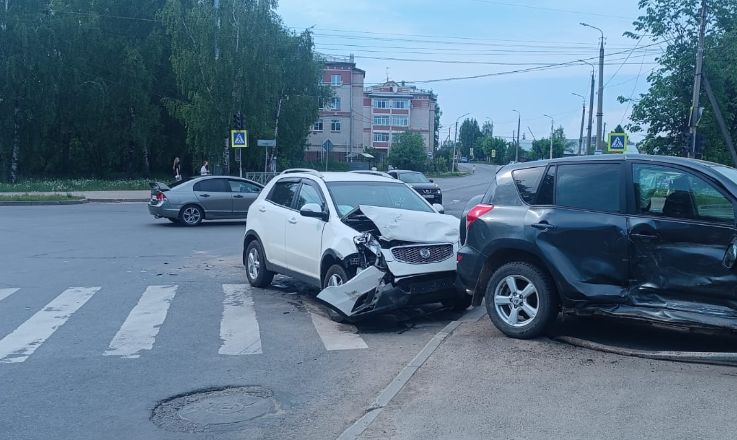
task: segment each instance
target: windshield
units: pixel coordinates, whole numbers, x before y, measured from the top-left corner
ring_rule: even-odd
[[[332,182],[327,185],[340,216],[344,216],[360,205],[365,205],[425,212],[433,212],[426,202],[412,189],[400,183],[384,182]]]
[[[409,173],[399,173],[399,179],[406,183],[429,183],[429,181],[422,173],[416,172]]]

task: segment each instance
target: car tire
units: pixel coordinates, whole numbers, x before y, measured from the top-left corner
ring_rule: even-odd
[[[253,240],[248,245],[244,251],[244,255],[243,259],[246,270],[246,274],[249,284],[254,287],[261,288],[265,288],[269,286],[273,280],[275,274],[267,269],[265,255],[262,246],[258,240]]]
[[[202,209],[197,205],[190,204],[183,207],[180,211],[178,219],[181,224],[188,226],[195,226],[199,225],[202,221],[204,217],[204,213]]]
[[[323,289],[333,285],[339,285],[343,284],[352,278],[341,264],[333,264],[328,269],[322,281]],[[328,307],[328,316],[333,322],[342,323],[349,322],[346,316],[330,307]],[[331,282],[335,283],[339,284],[331,284]]]
[[[531,264],[523,262],[512,262],[505,265],[496,270],[489,281],[486,289],[485,300],[487,312],[493,324],[507,336],[520,339],[528,339],[537,337],[544,333],[557,317],[558,311],[558,300],[553,283],[549,276],[537,267]]]

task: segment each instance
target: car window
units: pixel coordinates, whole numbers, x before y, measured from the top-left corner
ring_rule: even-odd
[[[236,180],[229,180],[230,188],[232,192],[245,193],[259,193],[262,189],[258,186],[249,182],[240,181]]]
[[[206,179],[198,182],[194,184],[193,190],[199,192],[230,192],[230,186],[225,179]]]
[[[621,199],[621,165],[614,163],[584,163],[586,164],[562,165],[557,166],[557,179],[555,195],[555,202],[557,206],[604,212],[622,212]]]
[[[273,203],[284,207],[291,208],[296,197],[296,193],[299,188],[300,182],[295,180],[283,180],[276,183],[272,189],[267,199]]]
[[[678,169],[655,165],[633,164],[633,171],[636,211],[642,214],[674,218],[724,222],[734,222],[735,218],[733,204],[712,185],[700,177]]]
[[[301,209],[304,205],[312,203],[312,204],[316,204],[324,208],[324,202],[319,189],[312,183],[304,182],[300,190],[297,205],[297,210]]]
[[[512,172],[513,178],[522,199],[528,204],[534,204],[538,188],[544,172],[544,166],[517,170]]]
[[[538,191],[537,198],[535,204],[540,205],[554,205],[555,174],[556,176],[556,166],[550,166],[542,182]]]
[[[416,172],[412,172],[408,173],[399,173],[399,179],[406,183],[429,183],[429,181],[422,173]]]
[[[327,184],[337,210],[341,217],[348,213],[360,205],[364,205],[427,212],[434,212],[432,208],[413,190],[404,184],[397,182],[332,182]]]

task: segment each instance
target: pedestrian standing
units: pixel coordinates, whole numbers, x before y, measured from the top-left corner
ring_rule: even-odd
[[[179,157],[175,157],[173,164],[173,167],[174,177],[177,182],[182,180],[181,171],[181,161]]]
[[[472,174],[475,174],[476,166],[474,163],[472,166]]]
[[[207,160],[204,160],[200,170],[200,175],[202,176],[206,176],[210,174],[209,168],[209,164]]]

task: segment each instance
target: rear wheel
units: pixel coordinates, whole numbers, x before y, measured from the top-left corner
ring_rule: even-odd
[[[203,211],[199,206],[195,205],[187,205],[181,209],[179,216],[179,221],[185,225],[190,226],[194,226],[198,225],[202,222],[204,215]]]
[[[253,240],[248,245],[244,253],[244,262],[246,269],[247,278],[251,286],[259,288],[264,288],[270,286],[275,274],[266,268],[266,264],[265,255],[261,246],[257,240]]]
[[[558,310],[558,301],[551,278],[536,266],[522,262],[513,262],[500,267],[492,276],[486,289],[485,302],[488,314],[493,324],[501,331],[508,336],[521,339],[527,339],[539,336],[551,325],[557,316]]]

